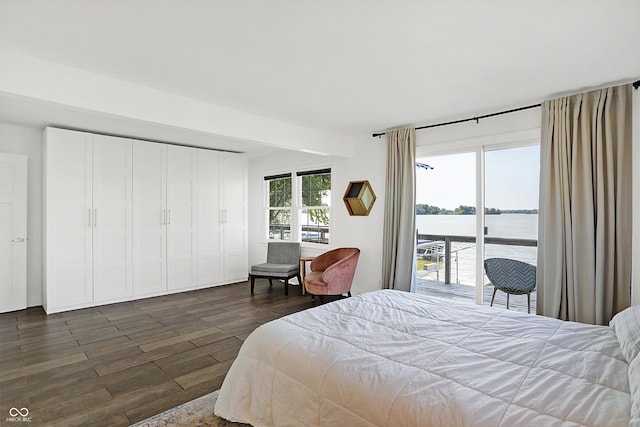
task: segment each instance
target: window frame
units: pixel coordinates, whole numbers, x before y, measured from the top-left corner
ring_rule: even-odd
[[[296,198],[296,203],[297,212],[296,216],[297,220],[297,229],[299,240],[302,243],[321,245],[329,245],[330,241],[332,206],[331,200],[332,196],[332,185],[333,181],[331,168],[324,168],[322,169],[315,169],[296,172],[297,189]],[[317,206],[305,205],[304,200],[303,187],[304,189],[303,181],[305,177],[316,176],[319,175],[329,175],[330,184],[328,189],[322,188],[318,190],[323,191],[329,190],[329,204],[326,206],[321,205]],[[326,242],[309,240],[309,237],[304,241],[302,227],[307,226],[307,227],[311,226],[307,220],[307,224],[302,224],[302,218],[305,210],[322,210],[327,212],[327,217],[328,221],[327,228],[327,237]],[[322,240],[322,235],[318,237]]]
[[[293,183],[294,179],[292,173],[282,173],[284,174],[268,175],[264,177],[264,191],[265,217],[266,225],[265,229],[267,240],[276,241],[282,240],[283,241],[293,241],[293,198],[294,194],[293,189]],[[289,238],[275,239],[270,239],[272,225],[270,220],[272,211],[289,211]],[[289,206],[284,205],[282,206],[271,206],[271,183],[276,180],[286,179],[287,177],[290,181],[289,189],[290,187],[291,194]],[[284,228],[281,233],[284,237]],[[277,224],[283,226],[286,224]]]
[[[475,153],[476,177],[476,212],[485,212],[485,164],[484,153],[489,151],[537,145],[541,145],[540,136],[540,128],[516,132],[512,132],[496,135],[490,135],[453,142],[416,146],[416,159],[430,156],[449,155],[464,153]],[[483,279],[484,271],[483,262],[477,260],[484,260],[485,240],[484,232],[485,226],[485,215],[476,215],[476,271],[475,304],[484,305],[483,286]]]
[[[330,236],[331,232],[331,218],[333,217],[334,195],[334,177],[332,165],[321,165],[316,167],[295,168],[295,169],[264,174],[263,199],[263,225],[262,232],[267,241],[279,241],[280,239],[270,239],[270,213],[272,210],[285,209],[290,210],[290,238],[284,241],[300,242],[302,247],[323,248],[330,246],[331,242]],[[329,187],[330,195],[328,199],[329,206],[304,206],[302,202],[302,177],[314,174],[320,172],[328,173],[331,181]],[[302,241],[302,211],[306,209],[322,209],[327,211],[329,220],[327,235],[329,235],[326,242]],[[283,208],[270,206],[270,189],[269,184],[271,179],[291,176],[291,187],[292,195],[290,207]]]

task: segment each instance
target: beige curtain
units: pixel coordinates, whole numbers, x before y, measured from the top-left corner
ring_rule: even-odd
[[[413,287],[415,251],[415,132],[414,128],[387,131],[387,164],[385,194],[385,214],[383,236],[383,264],[382,268],[383,280],[382,288],[411,291]]]
[[[593,324],[606,325],[613,315],[630,305],[631,269],[631,175],[632,171],[631,134],[631,85],[624,85],[544,102],[542,106],[541,171],[538,258],[537,312],[547,316]]]

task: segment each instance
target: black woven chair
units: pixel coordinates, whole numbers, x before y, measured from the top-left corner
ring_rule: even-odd
[[[487,276],[494,288],[491,304],[492,307],[497,289],[507,293],[507,300],[506,307],[509,308],[509,295],[512,294],[518,295],[527,294],[528,308],[528,313],[530,313],[530,293],[536,290],[536,267],[530,264],[517,260],[502,258],[489,258],[484,261],[485,272]]]

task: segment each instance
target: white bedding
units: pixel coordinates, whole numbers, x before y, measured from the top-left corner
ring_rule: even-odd
[[[227,419],[262,426],[549,426],[555,425],[627,426],[631,407],[627,366],[613,329],[603,326],[593,326],[525,314],[395,291],[383,290],[360,295],[284,317],[261,326],[248,337],[224,381],[215,408],[215,414]]]

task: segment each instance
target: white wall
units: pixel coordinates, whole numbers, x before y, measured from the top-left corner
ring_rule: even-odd
[[[266,257],[266,247],[263,193],[264,176],[276,173],[330,166],[332,170],[332,209],[330,242],[328,246],[323,245],[303,244],[302,252],[303,256],[316,256],[330,249],[341,247],[357,247],[362,250],[352,288],[352,294],[358,294],[380,288],[382,248],[382,234],[384,207],[384,187],[386,170],[385,149],[385,142],[365,136],[357,143],[356,151],[360,153],[353,158],[333,157],[320,156],[290,151],[275,155],[250,159],[249,170],[249,265],[264,262]],[[353,180],[369,180],[377,197],[369,216],[349,216],[342,199],[348,183]]]
[[[42,168],[42,139],[41,130],[37,129],[5,124],[0,124],[0,152],[28,155],[28,180],[27,219],[27,306],[42,306]]]
[[[539,132],[541,117],[541,108],[536,108],[480,120],[479,122],[467,122],[454,125],[418,130],[417,135],[417,153],[427,150],[440,149],[450,150],[457,147],[466,148],[473,146],[503,142],[503,138],[512,138],[518,135],[527,135],[532,131]]]

